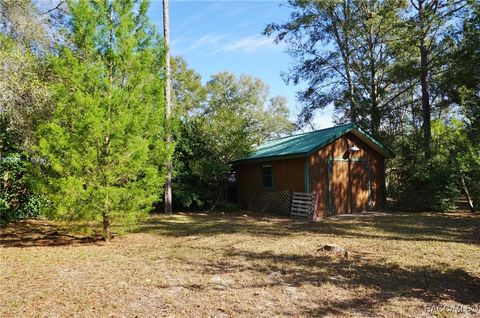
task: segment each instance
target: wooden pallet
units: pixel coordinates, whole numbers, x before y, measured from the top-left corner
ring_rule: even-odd
[[[316,194],[312,193],[308,193],[294,192],[293,194],[291,208],[291,216],[295,217],[299,217],[308,218],[314,219],[314,214],[316,207],[317,198]]]

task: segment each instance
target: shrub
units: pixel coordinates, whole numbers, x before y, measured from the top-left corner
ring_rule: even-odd
[[[460,192],[459,179],[454,165],[444,160],[437,160],[433,159],[428,162],[421,160],[410,160],[403,158],[396,167],[397,175],[395,179],[391,184],[391,196],[396,199],[400,208],[415,211],[426,210],[443,211],[455,208],[456,202]]]
[[[44,197],[33,192],[28,181],[27,170],[28,163],[27,158],[24,154],[18,153],[9,153],[6,157],[2,157],[0,163],[0,221],[7,222],[13,220],[28,218],[34,218],[43,214],[43,209],[47,206],[47,202]]]

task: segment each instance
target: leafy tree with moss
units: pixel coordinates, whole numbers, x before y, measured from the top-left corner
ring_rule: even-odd
[[[310,124],[316,111],[331,105],[335,107],[337,120],[355,122],[366,128],[375,137],[381,136],[382,126],[390,114],[398,111],[399,99],[411,88],[411,84],[399,81],[395,65],[398,56],[404,54],[405,48],[398,45],[397,39],[401,37],[401,10],[406,6],[402,0],[371,1],[357,0],[330,0],[324,1],[302,0],[288,0],[287,4],[292,10],[289,20],[283,23],[270,23],[263,32],[269,36],[274,36],[275,41],[286,43],[290,54],[294,59],[293,67],[285,75],[286,81],[296,84],[303,81],[308,85],[304,90],[298,92],[298,98],[303,107],[298,117],[299,125]]]
[[[51,68],[56,77],[55,84],[51,87],[56,105],[51,120],[39,127],[38,155],[44,162],[41,189],[47,193],[54,206],[50,215],[56,219],[102,221],[105,239],[109,239],[111,223],[130,225],[150,210],[152,205],[160,196],[164,174],[158,171],[167,156],[163,139],[163,122],[164,114],[162,65],[165,52],[161,39],[148,17],[148,2],[141,0],[98,1],[94,0],[68,1],[70,18],[63,45],[58,48],[58,56],[51,56]]]
[[[470,2],[459,29],[452,34],[452,41],[456,42],[455,49],[449,52],[447,60],[447,70],[441,78],[440,88],[446,96],[444,102],[448,105],[457,106],[459,120],[455,120],[443,136],[443,140],[449,140],[451,152],[455,155],[462,188],[470,204],[470,210],[476,210],[480,205],[480,49],[480,2]]]
[[[0,150],[0,221],[9,221],[15,219],[38,216],[41,210],[42,197],[34,193],[30,182],[29,153],[30,148],[35,142],[35,130],[39,123],[49,116],[50,110],[50,93],[48,89],[48,72],[45,67],[45,56],[50,44],[54,41],[52,37],[55,32],[52,27],[52,20],[43,15],[31,0],[20,0],[16,1],[0,0]]]
[[[260,79],[244,75],[238,77],[228,72],[224,72],[213,75],[204,87],[206,96],[201,95],[200,80],[198,76],[190,76],[188,81],[191,85],[183,85],[184,88],[190,87],[188,95],[184,92],[181,96],[195,97],[195,107],[190,110],[188,115],[181,118],[179,132],[180,136],[175,155],[175,176],[177,186],[173,193],[183,206],[202,206],[215,203],[223,198],[222,193],[225,179],[231,168],[230,162],[247,154],[257,145],[268,139],[291,133],[294,127],[289,118],[289,113],[285,98],[281,96],[270,98],[268,86]],[[187,105],[191,103],[192,99],[186,99]]]

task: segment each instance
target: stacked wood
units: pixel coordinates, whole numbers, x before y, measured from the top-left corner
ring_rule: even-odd
[[[312,193],[308,193],[294,192],[293,195],[291,209],[291,216],[298,217],[312,218],[315,209],[316,195]]]

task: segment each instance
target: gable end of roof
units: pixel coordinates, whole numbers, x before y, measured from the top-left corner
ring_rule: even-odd
[[[289,136],[268,142],[259,146],[256,151],[248,156],[233,161],[234,164],[260,161],[275,160],[308,156],[312,154],[336,140],[349,132],[351,132],[368,144],[373,149],[386,158],[392,158],[394,153],[356,125],[357,124],[351,123],[301,134]]]

